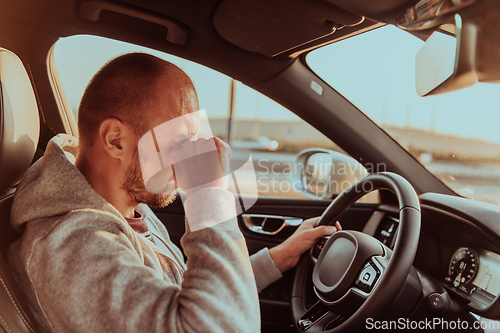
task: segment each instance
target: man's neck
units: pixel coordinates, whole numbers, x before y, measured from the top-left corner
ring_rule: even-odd
[[[95,163],[89,163],[88,159],[80,153],[76,158],[75,165],[84,176],[94,190],[103,198],[117,209],[124,217],[131,218],[135,217],[135,213],[134,210],[136,206],[121,186],[123,177],[120,177],[121,173],[108,166],[105,168],[100,168],[99,162]]]

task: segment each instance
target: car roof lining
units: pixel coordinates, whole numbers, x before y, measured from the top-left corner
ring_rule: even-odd
[[[245,0],[223,0],[218,7],[213,17],[213,23],[218,33],[227,41],[245,50],[259,53],[272,57],[290,50],[296,49],[314,40],[334,34],[343,27],[350,26],[355,26],[363,22],[364,17],[354,14],[321,0],[310,0],[306,2],[301,0],[254,0],[250,2]]]

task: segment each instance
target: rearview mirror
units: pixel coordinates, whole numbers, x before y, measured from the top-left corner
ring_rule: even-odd
[[[429,94],[451,77],[454,73],[457,45],[457,41],[455,37],[438,32],[434,32],[428,39],[425,44],[416,56],[416,85],[417,93],[421,96],[425,96]]]
[[[434,32],[428,39],[416,57],[416,90],[421,97],[449,92],[470,86],[478,82],[500,83],[500,36],[497,32],[497,26],[500,19],[500,8],[496,0],[483,0],[454,15],[454,21],[456,29],[456,38],[439,32]]]
[[[346,189],[352,184],[358,180],[368,175],[367,170],[356,160],[342,153],[324,149],[314,148],[316,149],[307,149],[299,153],[297,156],[292,183],[297,184],[296,189],[308,197],[315,199],[328,199]]]

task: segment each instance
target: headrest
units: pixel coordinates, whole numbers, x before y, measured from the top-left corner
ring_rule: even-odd
[[[13,53],[0,47],[0,162],[0,192],[17,184],[30,165],[34,156],[38,144],[39,134],[39,117],[37,105],[35,97],[29,77],[20,59]]]

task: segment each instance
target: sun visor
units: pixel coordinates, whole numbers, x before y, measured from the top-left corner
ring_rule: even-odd
[[[322,0],[305,1],[301,0],[255,0],[251,1],[237,0],[223,0],[217,9],[213,18],[213,22],[216,29],[223,38],[245,50],[257,52],[267,56],[274,56],[333,33],[338,29],[347,26],[353,26],[362,22],[364,18],[339,8]]]

